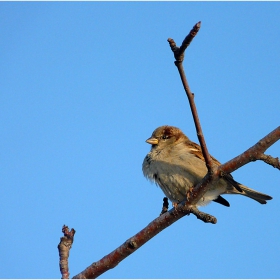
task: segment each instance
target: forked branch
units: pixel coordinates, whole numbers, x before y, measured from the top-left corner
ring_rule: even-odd
[[[188,204],[195,205],[207,191],[207,187],[215,178],[223,176],[224,173],[230,173],[242,166],[252,161],[258,160],[262,160],[276,168],[280,169],[279,159],[264,154],[265,151],[280,138],[280,127],[277,128],[252,147],[237,157],[222,165],[214,169],[211,158],[207,148],[206,142],[204,138],[198,115],[194,99],[194,95],[191,91],[183,68],[184,52],[198,32],[202,22],[198,22],[193,28],[182,43],[181,47],[177,47],[173,39],[168,39],[169,44],[176,60],[175,62],[184,88],[189,101],[190,106],[196,129],[198,138],[206,164],[208,172],[201,182],[194,188],[188,200]]]
[[[187,96],[189,101],[190,106],[194,121],[197,133],[198,138],[201,146],[203,155],[205,160],[208,171],[208,173],[212,174],[212,169],[213,167],[211,158],[206,145],[199,119],[197,110],[195,104],[194,99],[194,95],[191,91],[187,81],[186,77],[182,63],[184,58],[184,52],[198,32],[202,22],[198,22],[189,33],[183,41],[181,46],[177,47],[173,39],[169,38],[168,41],[172,51],[173,51],[176,61],[174,62],[178,69],[181,80]]]

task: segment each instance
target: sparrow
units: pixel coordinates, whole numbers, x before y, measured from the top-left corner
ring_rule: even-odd
[[[142,166],[143,173],[145,177],[160,187],[167,198],[175,204],[179,203],[187,199],[188,192],[198,183],[202,180],[207,173],[207,167],[202,152],[201,147],[197,144],[191,141],[180,129],[172,126],[167,125],[156,128],[153,132],[151,137],[145,141],[151,145],[151,150],[144,159]],[[235,181],[231,174],[225,174],[224,176],[213,181],[208,186],[208,190],[196,204],[197,207],[204,206],[213,201],[229,207],[229,202],[220,195],[226,194],[241,194],[257,201],[262,204],[266,204],[272,197],[249,188]],[[222,165],[218,160],[211,156],[213,164],[217,166]]]

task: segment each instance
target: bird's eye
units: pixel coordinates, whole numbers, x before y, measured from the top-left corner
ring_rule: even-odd
[[[164,140],[169,138],[169,136],[165,135],[164,136],[163,134],[162,139],[164,139]]]

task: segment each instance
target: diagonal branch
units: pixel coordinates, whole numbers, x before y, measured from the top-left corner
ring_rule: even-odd
[[[280,139],[280,126],[274,130],[260,140],[253,146],[238,156],[227,162],[221,165],[217,168],[216,168],[211,177],[208,172],[201,182],[197,185],[195,187],[191,195],[191,199],[189,199],[189,203],[196,204],[207,189],[207,186],[212,178],[214,181],[216,178],[221,177],[225,174],[228,174],[236,170],[246,164],[257,160],[261,160],[270,165],[280,170],[280,163],[278,157],[274,158],[269,155],[265,155],[264,152],[272,145]]]
[[[143,229],[138,233],[127,240],[120,246],[109,254],[105,256],[98,261],[93,263],[83,271],[77,275],[72,278],[79,279],[91,279],[95,278],[99,276],[108,270],[112,269],[116,266],[123,260],[138,249],[156,235],[163,230],[172,224],[186,215],[192,213],[199,219],[206,223],[210,223],[214,224],[217,222],[216,218],[206,213],[201,212],[197,208],[193,206],[187,205],[184,202],[179,204],[176,208],[172,208],[171,210],[161,215],[150,223]]]
[[[168,202],[164,201],[162,214],[137,234],[129,239],[112,252],[97,262],[95,262],[78,275],[74,276],[74,278],[95,278],[97,277],[106,271],[115,267],[120,262],[143,245],[153,237],[167,227],[186,215],[193,214],[199,219],[207,223],[211,223],[215,224],[217,222],[216,218],[206,213],[199,211],[193,204],[182,202],[174,208],[167,212]],[[185,49],[187,48],[199,30],[200,26],[200,21],[193,28],[183,42],[181,47],[179,49],[172,39],[168,39],[171,48],[174,53],[176,60],[175,64],[177,67],[191,107],[197,131],[198,136],[207,165],[208,170],[208,174],[212,173],[212,167],[211,158],[208,152],[202,131],[194,101],[194,95],[192,94],[185,76],[182,64]]]
[[[230,173],[236,170],[246,164],[257,160],[261,160],[268,164],[272,165],[274,167],[280,170],[280,163],[278,158],[273,158],[273,157],[269,155],[265,155],[264,152],[271,146],[280,139],[280,126],[274,130],[267,135],[256,143],[256,144],[247,150],[243,153],[224,164],[218,167],[217,172],[220,176],[222,172],[226,173]]]
[[[168,202],[164,199],[163,207],[163,211],[161,215],[150,223],[138,233],[126,241],[120,246],[109,254],[105,256],[100,260],[92,264],[82,272],[72,278],[86,279],[84,278],[96,278],[108,270],[113,268],[123,260],[138,249],[161,231],[168,227],[181,218],[192,213],[199,219],[207,223],[217,224],[217,220],[215,217],[200,211],[193,205],[200,199],[200,188],[206,188],[210,180],[222,176],[223,172],[229,173],[248,163],[259,159],[262,160],[263,152],[280,139],[280,126],[262,139],[249,149],[234,159],[218,167],[211,177],[211,179],[208,173],[201,182],[195,188],[192,193],[191,201],[184,201],[182,202],[174,208],[167,212]],[[274,167],[280,169],[280,164],[278,158],[273,158],[270,156],[264,156],[271,158]]]

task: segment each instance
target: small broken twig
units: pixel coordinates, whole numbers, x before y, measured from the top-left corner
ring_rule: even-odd
[[[64,234],[64,236],[60,238],[60,243],[58,244],[59,256],[60,261],[59,262],[60,270],[62,275],[62,279],[69,279],[70,272],[69,274],[68,260],[71,247],[74,240],[75,230],[73,229],[72,228],[70,232],[68,226],[64,225],[62,229],[62,231]]]

